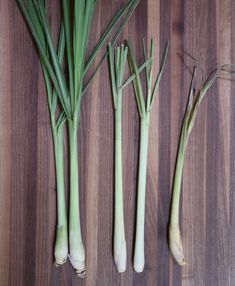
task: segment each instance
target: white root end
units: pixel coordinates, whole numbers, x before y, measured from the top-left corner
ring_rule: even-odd
[[[78,277],[83,278],[85,277],[86,273],[85,262],[85,258],[83,261],[79,260],[73,259],[71,255],[68,255],[70,262],[75,270],[76,270],[76,272],[78,276]]]
[[[70,242],[70,253],[68,256],[71,263],[77,274],[80,278],[84,278],[86,274],[85,261],[85,250],[82,242],[78,243],[73,239],[71,239]]]
[[[134,263],[134,268],[135,272],[139,273],[143,272],[144,267],[144,263]]]
[[[57,239],[56,241],[54,253],[55,259],[55,265],[59,267],[59,266],[63,264],[67,261],[68,251],[68,247],[67,238],[62,235],[57,235]]]
[[[114,248],[114,259],[117,269],[119,273],[125,272],[126,268],[126,261],[127,257],[126,248],[126,241],[122,241],[122,242],[119,246]]]
[[[182,242],[179,226],[177,225],[170,225],[169,228],[169,243],[170,249],[174,258],[179,265],[182,266],[187,264],[184,256]]]
[[[143,272],[144,267],[145,263],[144,253],[143,248],[139,248],[141,249],[135,250],[134,261],[134,268],[135,272],[139,273]]]
[[[58,261],[60,260],[55,260],[55,266],[58,267],[62,265],[67,261],[67,256],[64,260]]]

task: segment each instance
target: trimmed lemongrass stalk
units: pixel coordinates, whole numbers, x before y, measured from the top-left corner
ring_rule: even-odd
[[[185,265],[186,262],[183,250],[181,235],[179,225],[179,212],[180,198],[182,177],[183,167],[187,143],[189,137],[192,130],[199,106],[203,98],[209,89],[214,83],[217,78],[227,77],[233,72],[232,65],[224,65],[220,66],[213,72],[211,74],[205,82],[202,82],[200,87],[196,90],[195,83],[196,71],[197,67],[195,64],[193,71],[188,101],[182,125],[176,161],[176,165],[174,178],[173,185],[171,205],[170,221],[168,234],[169,236],[169,246],[173,256],[177,263],[181,266]]]
[[[135,95],[139,112],[141,118],[140,131],[140,139],[139,162],[138,184],[137,197],[137,208],[136,231],[135,239],[134,262],[134,270],[137,272],[143,272],[145,262],[144,245],[145,212],[146,183],[147,169],[148,145],[149,132],[150,118],[151,109],[155,98],[159,88],[159,84],[161,79],[167,56],[168,51],[169,43],[167,42],[164,53],[159,72],[154,84],[153,83],[153,66],[154,60],[155,48],[153,40],[151,40],[151,45],[149,53],[147,54],[146,46],[143,41],[143,46],[145,58],[145,62],[150,61],[146,66],[147,91],[146,100],[145,99],[144,93],[142,85],[140,78],[140,72],[137,67],[137,64],[134,52],[131,43],[127,42],[129,50],[129,63],[131,71],[136,77],[133,79]]]
[[[79,123],[81,102],[84,92],[94,76],[107,53],[105,53],[89,78],[84,83],[84,79],[91,67],[98,53],[114,29],[117,28],[112,38],[112,44],[114,44],[125,26],[129,18],[139,2],[139,0],[127,0],[125,3],[117,12],[98,41],[90,55],[86,55],[88,41],[93,14],[98,0],[76,0],[72,8],[69,0],[61,0],[62,12],[61,26],[64,27],[64,33],[66,52],[66,62],[68,66],[68,77],[64,71],[64,67],[55,49],[45,1],[41,0],[36,1],[30,0],[26,1],[22,0],[17,0],[20,6],[31,31],[39,52],[40,57],[47,75],[45,80],[48,85],[52,84],[60,101],[63,112],[67,118],[69,126],[70,148],[70,189],[70,225],[71,231],[69,231],[70,253],[70,261],[80,277],[84,277],[85,273],[85,259],[84,248],[80,234],[81,232],[79,212],[79,198],[78,177],[78,173],[77,148],[77,131]]]
[[[125,67],[127,59],[128,48],[123,45],[121,47],[117,47],[115,56],[114,57],[112,45],[110,42],[108,52],[109,50],[109,60],[111,80],[113,99],[114,108],[115,114],[115,197],[114,220],[114,258],[117,268],[119,272],[124,272],[126,268],[126,245],[124,223],[123,191],[122,174],[123,173],[122,166],[122,104],[123,90],[128,84],[132,82],[135,77],[134,73],[132,76],[131,76],[123,83]],[[143,65],[139,67],[138,71],[141,72],[151,60],[147,60]]]
[[[145,215],[145,208],[146,186],[147,165],[148,145],[148,136],[149,130],[150,114],[149,112],[141,118],[140,133],[140,140],[139,161],[138,182],[137,205],[136,233],[135,240],[134,263],[134,268],[136,272],[142,272],[144,268],[145,261],[144,246],[144,237]]]
[[[114,220],[114,260],[118,270],[118,272],[124,272],[126,269],[126,245],[124,223],[123,191],[123,179],[122,172],[123,174],[122,163],[122,99],[123,95],[122,90],[124,75],[128,49],[124,45],[116,48],[116,58],[113,54],[113,49],[110,43],[109,45],[109,60],[111,79],[113,99],[114,108],[115,112],[115,197]]]

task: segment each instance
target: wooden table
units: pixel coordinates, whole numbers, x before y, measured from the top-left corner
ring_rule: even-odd
[[[69,263],[57,269],[53,264],[53,244],[56,219],[56,199],[52,142],[45,89],[37,54],[30,36],[15,0],[1,0],[0,5],[0,286],[27,286],[81,285],[92,286],[137,285],[162,286],[235,286],[235,135],[235,82],[218,80],[202,104],[188,145],[184,169],[181,223],[184,247],[188,265],[180,269],[173,260],[167,246],[167,231],[172,181],[180,128],[188,94],[190,75],[182,61],[182,52],[186,51],[198,59],[204,68],[206,76],[217,64],[235,62],[235,0],[200,0],[194,1],[142,0],[123,34],[123,40],[130,36],[134,41],[140,63],[142,59],[141,39],[153,37],[156,43],[157,62],[162,54],[166,40],[170,40],[171,46],[166,68],[152,114],[151,121],[147,183],[146,222],[146,265],[143,274],[136,274],[133,270],[132,263],[138,158],[139,118],[132,88],[126,90],[123,119],[125,217],[128,254],[127,271],[121,275],[117,273],[112,255],[113,205],[113,108],[107,66],[105,62],[84,97],[82,105],[82,116],[79,133],[80,179],[82,228],[86,249],[87,275],[83,281],[77,278]],[[123,1],[101,0],[97,8],[92,31],[91,47],[108,21]],[[48,1],[54,20],[58,19],[58,0]]]

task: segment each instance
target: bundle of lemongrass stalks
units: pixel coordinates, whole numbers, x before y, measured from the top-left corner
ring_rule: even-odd
[[[148,142],[148,138],[150,123],[150,115],[155,96],[159,88],[159,84],[162,77],[163,71],[166,61],[169,45],[167,42],[158,75],[153,85],[153,79],[154,51],[155,47],[152,39],[149,54],[147,51],[145,43],[143,41],[144,59],[142,66],[138,67],[131,41],[127,41],[126,47],[116,47],[115,57],[113,53],[113,48],[109,45],[109,57],[110,73],[115,115],[115,196],[114,219],[114,260],[119,272],[125,272],[127,255],[125,238],[122,175],[122,105],[123,89],[131,82],[133,82],[135,96],[140,116],[140,138],[139,161],[138,186],[137,195],[137,210],[134,258],[134,270],[137,272],[143,272],[145,261],[144,249],[145,241],[144,231],[145,219],[146,176],[147,172]],[[192,74],[192,79],[189,93],[189,97],[183,121],[182,126],[178,149],[173,187],[169,231],[169,245],[173,256],[180,266],[186,264],[183,252],[180,232],[179,227],[179,213],[180,193],[184,158],[188,139],[193,127],[199,106],[203,98],[218,78],[230,78],[230,74],[234,73],[233,65],[225,65],[219,66],[204,82],[202,74],[199,88],[196,88],[195,82],[197,66],[195,64]],[[128,80],[124,82],[124,71],[127,58],[129,59],[130,70],[132,74]],[[146,80],[147,84],[145,89],[142,84],[140,74],[142,70],[146,70]],[[145,90],[147,96],[144,96]]]
[[[57,193],[57,227],[54,256],[55,255],[55,264],[60,265],[64,263],[68,256],[72,265],[80,277],[84,277],[85,273],[85,252],[82,237],[80,223],[79,198],[77,130],[80,121],[81,111],[81,103],[84,92],[91,81],[101,63],[107,54],[107,51],[103,56],[101,62],[95,67],[89,79],[84,79],[91,67],[97,54],[104,45],[114,29],[114,31],[111,42],[114,44],[125,26],[132,13],[140,0],[127,0],[123,6],[117,12],[101,36],[90,55],[87,55],[87,50],[93,15],[98,0],[75,0],[73,5],[67,0],[60,0],[62,13],[58,43],[54,43],[51,25],[49,21],[46,1],[42,0],[18,0],[19,5],[32,34],[37,47],[46,85],[50,115],[55,158]],[[69,137],[70,165],[70,193],[69,216],[69,224],[67,221],[67,216],[64,187],[64,157],[63,150],[64,140],[63,131],[65,123],[68,123]],[[65,63],[68,70],[68,77],[64,67]]]
[[[153,80],[153,73],[155,50],[155,46],[152,39],[149,53],[143,40],[144,62],[139,68],[138,66],[131,42],[127,40],[127,46],[117,47],[114,58],[113,49],[109,44],[109,60],[113,101],[115,113],[115,196],[114,219],[114,259],[119,272],[124,272],[126,268],[126,262],[127,256],[124,225],[123,192],[122,179],[122,105],[123,89],[131,82],[133,82],[135,96],[139,112],[141,118],[140,133],[139,170],[138,179],[137,209],[136,230],[134,261],[134,268],[136,272],[143,272],[145,262],[144,247],[145,206],[146,184],[147,168],[148,146],[148,136],[150,124],[150,115],[153,103],[159,88],[159,84],[162,77],[163,71],[166,61],[168,51],[169,43],[167,43],[165,49],[162,61],[160,65],[160,71],[154,83]],[[141,82],[140,73],[145,69],[147,82],[146,95],[144,97],[144,89]],[[129,59],[129,63],[131,74],[130,78],[124,82],[124,74],[127,58]]]
[[[54,152],[57,192],[57,225],[54,252],[55,262],[58,266],[66,262],[67,256],[79,277],[85,277],[85,252],[81,230],[79,202],[79,179],[78,144],[77,131],[81,118],[81,103],[84,94],[104,59],[108,56],[114,109],[115,149],[114,160],[115,178],[114,233],[113,252],[116,265],[119,272],[124,272],[126,268],[127,250],[125,235],[124,197],[123,190],[122,165],[122,116],[123,94],[124,89],[128,84],[132,83],[140,119],[139,169],[138,176],[136,224],[134,258],[134,270],[142,273],[145,263],[145,207],[150,119],[154,101],[158,92],[160,83],[166,63],[169,47],[168,41],[164,50],[157,77],[153,78],[154,71],[155,47],[154,40],[150,42],[149,49],[143,44],[144,63],[138,66],[135,53],[130,40],[120,47],[114,48],[116,42],[119,36],[140,0],[126,0],[125,4],[119,9],[99,39],[91,53],[87,56],[87,50],[94,11],[98,0],[61,0],[61,19],[59,25],[59,34],[56,44],[52,30],[52,25],[49,20],[46,0],[18,0],[19,5],[29,27],[37,48],[45,82],[51,125]],[[199,66],[195,65],[193,71],[188,101],[181,129],[173,184],[169,230],[169,243],[170,249],[179,266],[186,263],[183,251],[179,225],[179,211],[181,187],[184,159],[188,140],[193,127],[200,103],[217,78],[229,78],[234,71],[232,65],[221,65],[204,81],[203,76],[199,88],[195,85],[196,72]],[[69,215],[67,215],[67,207],[64,182],[64,127],[68,125],[70,174]],[[105,45],[108,38],[111,38],[110,44],[98,63],[91,69],[98,53]],[[125,81],[125,69],[129,61],[130,77]],[[141,74],[145,70],[146,86],[142,81]]]

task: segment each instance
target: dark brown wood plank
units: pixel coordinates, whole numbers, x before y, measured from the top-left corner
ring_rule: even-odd
[[[10,217],[11,195],[11,147],[11,107],[11,68],[9,64],[11,56],[10,49],[10,23],[9,19],[10,11],[8,4],[6,2],[0,5],[0,13],[1,17],[0,24],[0,65],[5,67],[4,69],[0,69],[0,119],[1,123],[0,134],[0,175],[0,207],[1,211],[0,216],[0,225],[1,229],[0,234],[0,285],[8,285],[10,271],[9,267],[10,259],[9,255],[10,247]]]
[[[113,110],[107,62],[101,68],[83,100],[79,139],[81,210],[83,236],[86,250],[87,277],[83,280],[77,278],[69,262],[57,269],[53,263],[53,249],[56,220],[56,199],[53,150],[45,87],[35,47],[15,0],[2,0],[0,4],[0,279],[0,285],[48,286],[65,285],[108,286],[112,285],[203,286],[235,285],[235,249],[234,245],[235,229],[235,179],[235,83],[228,81],[217,81],[200,108],[188,145],[184,170],[181,221],[184,249],[188,264],[181,269],[172,259],[167,243],[167,234],[171,189],[180,129],[189,89],[190,75],[179,55],[185,50],[197,58],[205,68],[205,75],[219,64],[235,61],[235,37],[233,31],[235,24],[235,5],[233,0],[166,1],[162,0],[142,0],[118,42],[131,37],[138,54],[138,60],[142,61],[141,38],[154,38],[156,44],[157,72],[166,40],[170,40],[171,47],[159,94],[153,108],[149,143],[146,208],[146,267],[141,275],[133,271],[132,261],[134,242],[139,136],[139,116],[131,86],[125,90],[123,117],[123,144],[125,221],[128,257],[127,270],[122,274],[117,274],[112,255],[113,223],[113,175],[114,129]],[[124,1],[100,0],[96,10],[89,51],[97,40],[101,32],[116,10]],[[50,0],[49,13],[54,23],[60,18],[59,0]],[[66,159],[65,169],[69,165]]]

